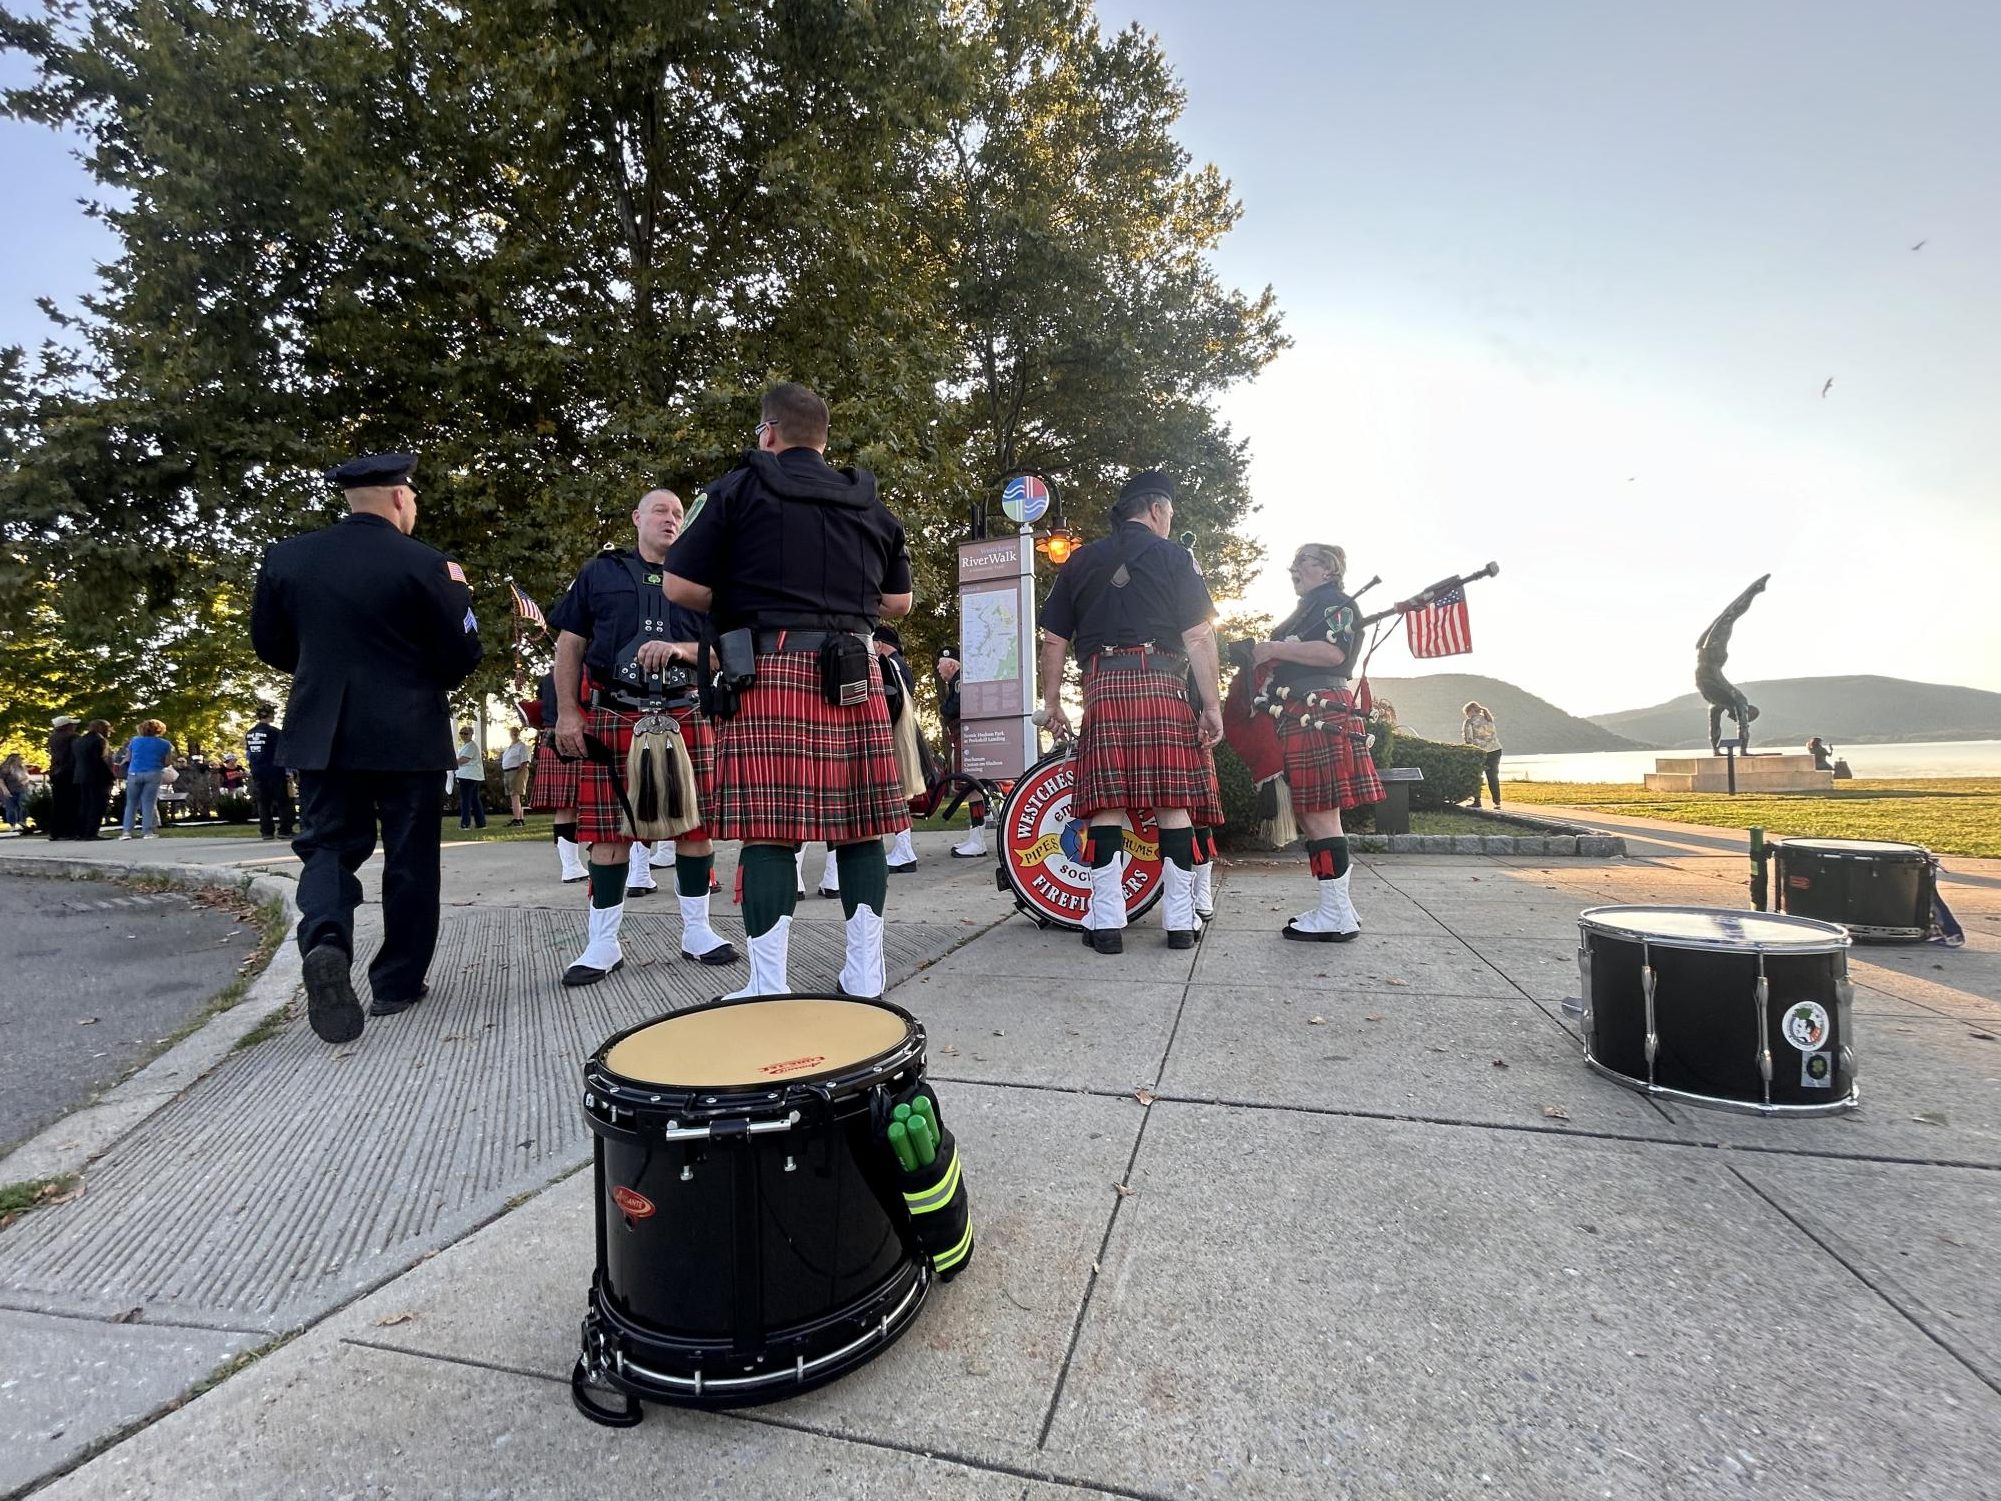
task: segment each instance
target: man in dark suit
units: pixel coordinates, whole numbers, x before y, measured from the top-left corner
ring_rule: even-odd
[[[440,780],[456,764],[447,696],[482,658],[469,587],[459,566],[409,535],[418,517],[411,456],[392,454],[353,459],[326,476],[344,491],[352,514],[336,525],[274,545],[265,552],[254,599],[251,636],[260,659],[294,677],[281,734],[280,761],[298,772],[301,829],[292,846],[303,862],[298,893],[309,1019],[316,1034],[328,1042],[349,1042],[360,1035],[363,1015],[351,981],[353,913],[362,896],[356,869],[383,843],[384,942],[369,972],[373,1015],[394,1015],[421,1000],[440,918]]]

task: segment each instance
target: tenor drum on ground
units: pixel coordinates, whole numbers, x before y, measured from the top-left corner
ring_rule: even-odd
[[[910,1326],[932,1286],[933,1268],[906,1243],[897,1183],[871,1133],[871,1103],[922,1081],[926,1037],[911,1015],[887,1003],[789,995],[714,1003],[630,1028],[607,1041],[585,1065],[585,1110],[595,1137],[596,1263],[572,1394],[587,1417],[620,1425],[639,1421],[638,1400],[713,1409],[786,1398],[829,1381],[881,1353]],[[623,1394],[624,1409],[608,1408],[589,1395],[593,1386]]]
[[[997,846],[1000,868],[996,879],[999,890],[1014,894],[1018,908],[1041,926],[1082,930],[1090,901],[1090,871],[1081,845],[1088,825],[1070,814],[1075,765],[1073,748],[1064,746],[1035,764],[1017,781],[1000,806]],[[1127,833],[1123,887],[1129,920],[1139,918],[1162,897],[1162,868],[1158,830],[1150,810],[1131,815],[1134,828]]]
[[[1839,926],[1806,918],[1740,910],[1649,906],[1591,908],[1580,915],[1579,953],[1586,1060],[1594,1070],[1642,1092],[1702,1105],[1776,1116],[1821,1115],[1852,1109],[1859,1099],[1847,959],[1850,936]]]
[[[1914,845],[1878,841],[1801,838],[1775,842],[1777,907],[1790,914],[1841,924],[1860,942],[1920,942],[1933,932],[1936,886],[1934,861],[1929,851]]]

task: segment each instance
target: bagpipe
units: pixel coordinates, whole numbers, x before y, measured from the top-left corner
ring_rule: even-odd
[[[1273,782],[1284,769],[1278,729],[1286,722],[1321,731],[1347,733],[1366,743],[1366,723],[1374,703],[1367,675],[1367,663],[1383,633],[1376,631],[1370,638],[1350,690],[1303,689],[1272,683],[1276,663],[1254,664],[1252,639],[1233,641],[1225,648],[1226,661],[1239,668],[1226,696],[1223,715],[1226,740],[1260,786]],[[1444,578],[1377,613],[1363,617],[1355,624],[1358,633],[1425,607],[1443,595],[1479,579],[1499,575],[1498,563],[1490,562],[1476,572]],[[1381,581],[1378,575],[1349,596],[1357,600]]]

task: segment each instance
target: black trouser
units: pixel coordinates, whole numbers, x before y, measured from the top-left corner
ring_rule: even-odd
[[[279,833],[290,839],[294,834],[295,810],[286,775],[281,771],[274,773],[254,774],[251,780],[252,795],[258,815],[261,836],[268,839]]]
[[[483,806],[484,782],[460,778],[457,782],[460,823],[462,828],[474,826],[484,829],[486,822]]]
[[[112,796],[112,783],[107,782],[80,784],[78,788],[76,823],[74,837],[86,839],[101,837],[101,832]]]
[[[436,945],[440,916],[440,826],[436,808],[439,772],[300,771],[300,831],[292,846],[303,862],[296,896],[302,915],[297,935],[302,953],[329,942],[353,954],[353,914],[363,895],[355,873],[376,848],[378,820],[385,859],[382,883],[384,942],[368,973],[376,1000],[403,1000],[418,997]]]
[[[79,837],[82,831],[79,824],[80,804],[80,787],[66,776],[51,777],[50,786],[50,800],[46,832],[51,839],[69,840]]]
[[[1498,771],[1503,752],[1500,748],[1485,753],[1483,760],[1484,775],[1494,806],[1501,806],[1501,798]],[[1476,786],[1476,806],[1479,806],[1479,794]]]

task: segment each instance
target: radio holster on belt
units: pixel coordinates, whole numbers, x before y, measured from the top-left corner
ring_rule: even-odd
[[[873,653],[869,645],[858,636],[842,631],[829,633],[818,652],[824,702],[836,707],[852,707],[866,703],[869,694]]]

